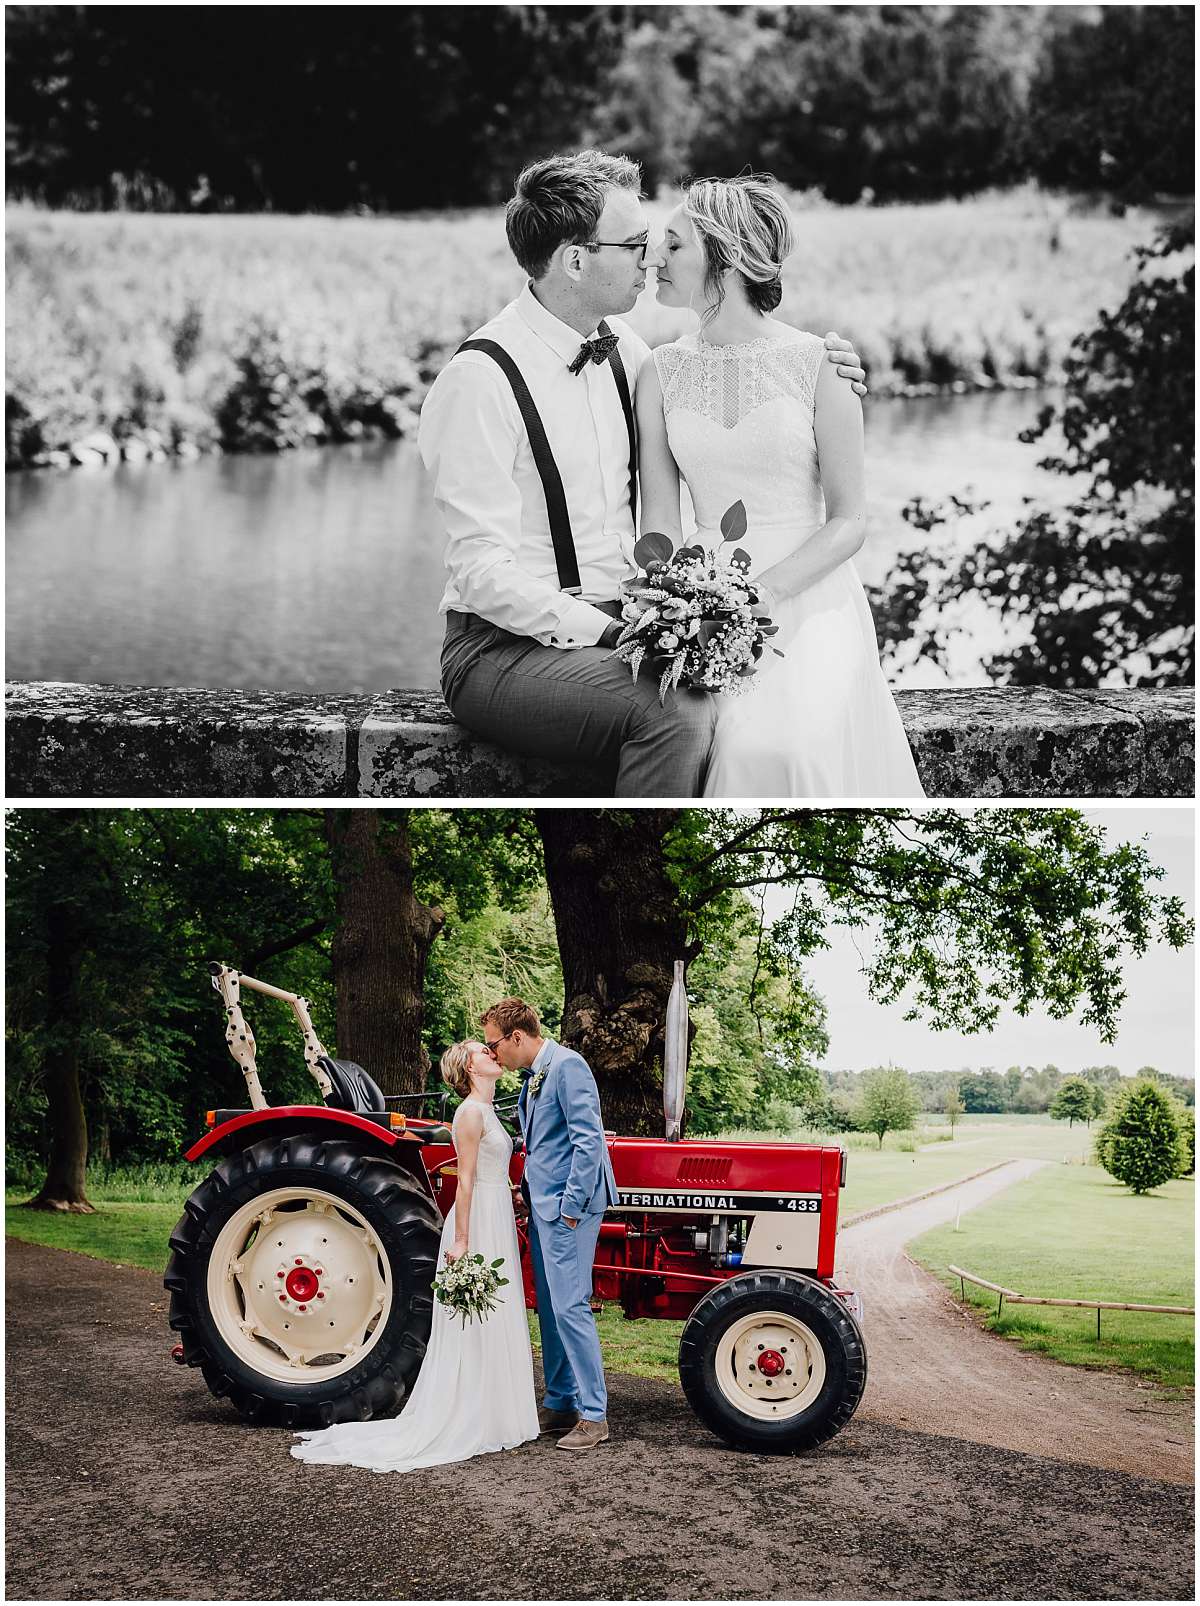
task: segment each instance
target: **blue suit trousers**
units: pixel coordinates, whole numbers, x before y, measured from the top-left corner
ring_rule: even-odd
[[[604,1212],[584,1215],[573,1230],[560,1219],[547,1221],[530,1212],[530,1240],[546,1386],[543,1405],[556,1410],[577,1409],[582,1417],[593,1422],[607,1418],[607,1394],[596,1322],[590,1308],[594,1256]]]

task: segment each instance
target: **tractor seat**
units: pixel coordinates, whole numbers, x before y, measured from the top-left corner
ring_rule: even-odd
[[[354,1062],[337,1061],[323,1055],[319,1062],[333,1083],[333,1090],[325,1099],[326,1106],[360,1114],[383,1113],[387,1108],[382,1091],[366,1071]]]

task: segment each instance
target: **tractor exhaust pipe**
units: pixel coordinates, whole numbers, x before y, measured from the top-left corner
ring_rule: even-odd
[[[675,960],[673,983],[666,1008],[663,1086],[663,1105],[666,1141],[671,1142],[680,1140],[685,1106],[689,1024],[684,962]]]

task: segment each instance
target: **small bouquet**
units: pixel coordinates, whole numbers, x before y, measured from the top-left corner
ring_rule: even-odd
[[[644,662],[659,674],[660,700],[665,701],[667,691],[682,686],[735,695],[746,691],[770,638],[779,627],[754,611],[762,595],[749,576],[750,556],[737,546],[727,564],[698,544],[675,549],[664,532],[644,532],[634,547],[634,558],[644,574],[622,587],[624,628],[614,651],[630,666],[635,680]],[[719,523],[724,543],[737,543],[745,533],[747,521],[742,501],[728,508]]]
[[[464,1329],[468,1320],[485,1320],[498,1305],[497,1291],[510,1281],[498,1273],[504,1262],[502,1257],[488,1265],[482,1254],[464,1255],[441,1269],[435,1277],[433,1285],[435,1297],[455,1315],[461,1316]]]

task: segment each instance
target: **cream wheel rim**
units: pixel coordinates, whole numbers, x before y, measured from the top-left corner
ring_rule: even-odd
[[[313,1383],[339,1376],[360,1362],[381,1339],[391,1308],[393,1296],[391,1269],[373,1228],[355,1207],[329,1193],[313,1188],[280,1188],[264,1193],[235,1212],[219,1233],[209,1261],[207,1284],[209,1305],[219,1334],[231,1350],[258,1373],[281,1383]]]
[[[741,1413],[763,1421],[787,1420],[807,1409],[816,1400],[825,1382],[826,1368],[824,1350],[808,1325],[785,1313],[765,1310],[748,1315],[731,1324],[718,1343],[715,1361],[716,1378],[723,1397]]]

